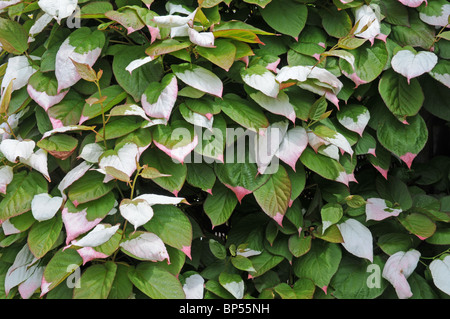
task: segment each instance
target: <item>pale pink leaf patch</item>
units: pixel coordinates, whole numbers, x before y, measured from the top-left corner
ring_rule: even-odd
[[[0,151],[5,157],[9,162],[15,163],[18,157],[25,159],[29,158],[33,152],[36,143],[32,140],[25,140],[21,141],[13,139],[5,139],[0,144]]]
[[[66,241],[66,246],[73,240],[78,237],[78,236],[87,232],[93,228],[98,224],[99,224],[102,218],[98,218],[91,221],[87,220],[87,208],[79,212],[73,213],[69,212],[67,207],[62,210],[62,218],[66,231],[67,236]]]
[[[287,131],[279,148],[277,153],[277,157],[287,164],[295,171],[295,167],[298,160],[301,155],[308,144],[308,136],[306,130],[302,127],[298,126]]]
[[[430,271],[433,279],[434,284],[442,291],[448,295],[450,295],[450,256],[447,255],[444,259],[436,259],[431,262],[429,266]]]
[[[120,226],[120,224],[113,226],[106,224],[98,224],[87,234],[79,240],[73,240],[70,244],[81,247],[96,247],[101,245],[108,241],[112,236],[116,233]]]
[[[348,252],[358,257],[367,259],[372,262],[373,260],[373,240],[372,235],[369,229],[360,222],[355,219],[349,218],[344,222],[337,225],[342,235],[344,241],[342,245]]]
[[[215,40],[214,34],[211,32],[199,32],[192,28],[188,29],[189,40],[193,43],[199,46],[204,47],[211,48],[215,48],[214,42]]]
[[[203,277],[198,274],[194,274],[184,279],[186,280],[183,286],[183,289],[185,293],[186,297],[186,299],[203,299],[204,291],[204,286],[205,282],[203,278]]]
[[[13,168],[10,166],[4,166],[0,167],[0,193],[6,194],[7,186],[7,185],[11,183],[13,179]]]
[[[103,253],[97,251],[92,247],[84,247],[77,250],[77,251],[82,258],[84,266],[86,263],[95,259],[103,259],[109,257],[109,256]]]
[[[165,153],[173,159],[177,160],[178,162],[183,163],[187,155],[188,155],[194,150],[198,143],[198,136],[196,135],[195,134],[191,142],[183,146],[178,147],[171,149],[162,144],[159,143],[155,141],[153,141],[156,146]]]
[[[419,259],[421,255],[419,251],[413,249],[406,252],[400,251],[390,256],[385,265],[382,273],[382,277],[389,281],[394,287],[396,292],[399,299],[406,299],[412,297],[412,293],[407,278],[412,274],[416,267],[418,263]]]
[[[133,225],[135,230],[139,227],[147,223],[153,216],[153,210],[151,206],[150,206],[148,202],[142,199],[133,199],[135,200],[123,199],[119,207],[121,215]]]
[[[404,5],[406,6],[415,8],[418,7],[424,2],[427,4],[427,0],[397,0],[400,2]]]
[[[366,210],[365,208],[366,216],[366,220],[374,220],[379,221],[393,216],[397,216],[403,211],[400,209],[390,208],[385,200],[380,198],[369,198],[366,202]]]
[[[35,219],[39,221],[43,221],[48,220],[54,217],[61,207],[63,203],[63,197],[53,197],[46,193],[41,193],[43,194],[38,194],[33,197],[31,204],[31,208],[32,214]]]
[[[162,261],[167,259],[169,263],[169,256],[166,248],[163,242],[156,234],[148,232],[142,232],[134,236],[130,239],[122,241],[120,245],[123,249],[133,255],[142,260],[157,261]]]
[[[160,118],[168,120],[172,112],[174,106],[177,99],[178,91],[178,87],[177,78],[173,77],[167,85],[161,92],[156,102],[150,103],[145,93],[142,96],[141,100],[142,106],[146,114],[150,117],[160,119]]]

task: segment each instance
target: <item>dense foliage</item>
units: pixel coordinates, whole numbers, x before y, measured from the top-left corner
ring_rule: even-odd
[[[448,298],[450,291],[450,159],[448,138],[450,115],[450,57],[449,4],[444,0],[197,0],[114,0],[106,1],[72,0],[0,0],[1,85],[0,250],[0,298],[192,298]]]

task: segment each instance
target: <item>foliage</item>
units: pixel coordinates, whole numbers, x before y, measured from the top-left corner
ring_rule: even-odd
[[[450,158],[448,153],[449,89],[449,4],[443,0],[218,0],[127,1],[51,0],[29,1],[0,1],[1,84],[0,251],[0,297],[5,298],[154,298],[265,298],[346,298],[447,298],[450,293],[450,192]]]

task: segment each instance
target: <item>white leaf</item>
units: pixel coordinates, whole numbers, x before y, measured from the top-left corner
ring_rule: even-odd
[[[222,96],[223,88],[223,84],[221,80],[212,72],[202,67],[193,64],[190,68],[186,68],[183,70],[174,72],[178,78],[186,84],[196,89],[209,94],[220,97]]]
[[[385,200],[380,198],[369,198],[366,202],[366,216],[367,216],[366,220],[374,220],[379,221],[392,216],[397,216],[403,211],[400,209],[395,209],[388,207]]]
[[[151,117],[159,119],[162,118],[168,120],[177,99],[178,91],[178,87],[177,78],[174,76],[170,81],[166,87],[162,90],[156,102],[154,103],[149,103],[148,98],[144,92],[141,99],[142,106],[146,114]]]
[[[173,15],[167,15],[163,16],[154,16],[153,20],[158,26],[159,27],[167,28],[178,27],[187,25],[188,22],[192,20],[193,16],[191,15],[187,16]]]
[[[87,232],[97,225],[103,218],[98,218],[91,221],[87,220],[87,208],[86,208],[79,212],[73,213],[69,212],[66,206],[62,211],[62,219],[65,226],[66,231],[67,235],[66,240],[66,244],[68,244],[78,236]]]
[[[1,87],[1,92],[4,91],[11,81],[13,81],[12,91],[18,90],[27,85],[29,79],[37,70],[31,66],[26,56],[15,56],[8,59],[8,63],[2,80]],[[30,57],[34,60],[39,58],[33,57]]]
[[[25,164],[40,172],[49,182],[51,181],[50,176],[48,170],[48,164],[47,155],[48,155],[47,151],[43,150],[44,149],[40,149],[34,153],[31,154],[28,158],[20,157],[19,158],[21,163]]]
[[[147,223],[153,216],[153,210],[151,206],[144,200],[137,199],[129,200],[125,199],[120,204],[119,208],[121,215],[133,225],[134,225],[135,231],[138,227]]]
[[[6,194],[7,186],[8,184],[12,182],[13,178],[13,168],[9,166],[1,166],[0,169],[0,193]]]
[[[280,146],[277,154],[278,158],[287,164],[295,171],[295,167],[298,160],[301,155],[308,144],[308,138],[305,128],[298,126],[287,131]]]
[[[437,259],[434,260],[430,263],[429,268],[430,269],[434,284],[441,290],[450,296],[450,256],[446,256],[443,260]]]
[[[0,145],[0,150],[9,162],[16,162],[17,157],[20,157],[26,159],[30,157],[33,152],[35,146],[35,142],[31,140],[20,141],[13,139],[8,139],[2,141]]]
[[[393,70],[407,78],[409,84],[410,79],[417,77],[425,73],[430,72],[434,68],[438,61],[436,54],[426,51],[422,51],[415,53],[409,50],[399,50],[394,56],[391,61],[391,65]]]
[[[396,292],[399,299],[405,299],[409,298],[413,295],[408,282],[407,279],[412,273],[415,269],[421,255],[419,251],[413,249],[406,252],[400,251],[390,256],[385,265],[383,270],[382,277],[389,281],[394,287]]]
[[[250,94],[250,97],[262,107],[272,113],[282,115],[284,116],[294,123],[296,118],[296,114],[295,111],[294,106],[290,103],[288,95],[284,92],[280,91],[277,98],[274,98],[266,95],[261,92],[255,92]]]
[[[88,163],[84,161],[82,163],[78,165],[67,173],[61,181],[59,185],[58,186],[58,190],[60,190],[61,194],[65,200],[67,196],[64,194],[64,190],[77,180],[83,176],[92,166],[93,165]]]
[[[262,174],[269,173],[267,169],[272,167],[272,160],[276,154],[283,139],[286,133],[288,126],[288,121],[283,121],[281,122],[277,122],[262,130],[263,134],[256,135],[256,140],[254,154],[255,152],[257,167],[258,165],[258,172]]]
[[[198,144],[198,136],[194,135],[191,142],[185,145],[181,146],[171,149],[162,144],[159,143],[155,141],[153,141],[156,146],[165,153],[173,159],[177,160],[178,162],[183,163],[185,158],[192,152]]]
[[[114,225],[116,226],[112,226],[105,224],[99,224],[93,229],[85,236],[78,241],[72,241],[72,245],[83,247],[96,247],[103,244],[109,240],[116,232],[119,228],[120,224]]]
[[[83,64],[87,64],[92,67],[99,57],[101,52],[101,48],[96,48],[89,51],[83,54],[74,51],[77,49],[70,44],[70,36],[62,43],[56,55],[55,66],[55,75],[57,79],[58,83],[58,92],[64,89],[69,88],[73,85],[77,83],[81,78],[72,60],[79,63]]]
[[[103,154],[104,150],[103,146],[97,143],[91,143],[85,145],[79,157],[84,159],[86,161],[92,163],[98,163],[99,157]]]
[[[49,15],[55,18],[59,23],[61,19],[66,18],[72,15],[72,14],[76,9],[79,0],[38,0],[38,4],[41,9]]]
[[[10,290],[14,287],[20,284],[28,279],[32,275],[35,270],[37,266],[35,264],[37,260],[33,255],[29,249],[28,245],[24,245],[20,251],[17,254],[13,263],[9,268],[6,273],[4,284],[5,292],[7,296]]]
[[[31,208],[32,214],[35,219],[39,221],[44,221],[53,218],[60,208],[63,203],[63,197],[53,197],[46,193],[41,193],[43,194],[38,194],[33,197],[31,204]]]
[[[406,6],[413,7],[415,8],[418,7],[425,1],[426,4],[427,2],[427,0],[399,0],[399,2],[400,2]]]
[[[43,30],[53,19],[54,18],[50,15],[46,13],[43,14],[43,15],[38,18],[30,29],[29,31],[29,35],[32,37],[38,34],[43,31]],[[30,43],[30,38],[29,41]]]
[[[123,241],[120,245],[121,247],[133,255],[143,260],[158,261],[162,261],[165,259],[169,260],[169,256],[165,246],[162,240],[156,235],[152,233],[146,232],[142,232],[138,237],[131,239]]]
[[[350,253],[356,256],[361,258],[365,258],[372,262],[373,260],[373,240],[372,235],[369,229],[357,220],[350,218],[344,222],[337,225],[342,235],[344,241],[342,244],[345,249]]]
[[[193,274],[185,279],[185,284],[183,285],[183,289],[185,293],[186,297],[186,299],[203,299],[204,289],[204,282],[205,284],[203,277],[198,274]]]
[[[48,95],[47,92],[41,92],[37,90],[30,84],[28,84],[27,87],[27,91],[31,98],[46,111],[51,107],[56,104],[57,104],[62,101],[68,92],[68,90],[63,91],[56,95],[52,96],[53,95]]]
[[[356,118],[349,116],[348,117],[346,113],[338,113],[337,120],[338,118],[339,123],[349,130],[358,133],[361,137],[364,131],[364,130],[369,122],[370,118],[370,113],[365,107],[363,112],[358,114]],[[363,109],[358,106],[353,109],[359,108],[362,110]],[[351,112],[350,110],[349,113]]]
[[[8,235],[21,233],[23,231],[16,228],[12,222],[11,224],[11,219],[7,219],[9,220],[4,221],[1,225],[4,235],[8,236]]]
[[[131,62],[129,64],[126,68],[127,71],[131,74],[133,70],[134,70],[154,60],[153,59],[153,58],[149,56],[134,60]]]
[[[117,151],[117,155],[113,154],[105,156],[100,158],[99,165],[100,169],[104,170],[108,167],[112,167],[124,173],[129,177],[133,174],[137,167],[137,162],[140,154],[137,145],[133,143],[126,143]]]
[[[192,28],[189,28],[188,31],[189,38],[191,42],[199,46],[203,47],[214,48],[214,42],[215,38],[213,33],[211,32],[199,32]]]
[[[276,80],[280,83],[285,82],[291,80],[295,80],[301,82],[303,82],[307,80],[308,76],[311,71],[311,67],[305,66],[283,66],[278,72],[276,76]]]
[[[242,73],[242,79],[246,84],[255,89],[261,92],[268,97],[277,98],[280,88],[278,83],[274,74],[261,65],[256,65],[244,70]]]
[[[444,27],[448,25],[448,18],[450,14],[450,4],[446,4],[442,5],[441,10],[441,14],[437,16],[429,16],[422,12],[418,13],[421,20],[430,25],[442,27]]]
[[[0,10],[1,10],[7,7],[18,3],[22,1],[23,0],[4,0],[0,1]]]
[[[22,299],[29,299],[36,291],[41,285],[42,280],[45,268],[44,266],[38,266],[36,265],[27,270],[30,275],[27,279],[18,286],[19,293]]]
[[[139,200],[145,200],[150,206],[155,205],[162,205],[166,204],[171,205],[177,205],[181,203],[187,203],[187,202],[184,198],[161,195],[155,194],[143,194],[138,196],[134,199]]]
[[[381,30],[380,22],[377,16],[371,7],[367,5],[363,5],[355,10],[355,20],[358,25],[355,31],[355,36],[366,39],[369,39],[372,43],[376,36],[380,34]],[[362,29],[368,26],[364,31]]]

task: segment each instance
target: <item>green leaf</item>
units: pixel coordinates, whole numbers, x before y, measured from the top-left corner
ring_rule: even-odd
[[[244,0],[244,2],[249,3],[255,4],[263,8],[273,0]]]
[[[280,0],[278,1],[274,1],[268,4],[265,8],[261,10],[261,14],[264,20],[270,26],[277,31],[297,38],[305,25],[308,14],[308,8],[303,4],[287,0]]]
[[[144,48],[139,46],[126,46],[121,50],[118,53],[114,55],[113,66],[113,72],[119,85],[129,94],[131,95],[136,102],[139,102],[143,93],[151,82],[158,82],[161,80],[163,73],[162,66],[157,59],[140,67],[135,70],[130,74],[125,68],[133,61],[145,56]]]
[[[86,203],[100,198],[110,192],[114,188],[114,183],[111,182],[107,183],[103,183],[104,175],[100,173],[93,171],[88,171],[85,175],[76,181],[69,187],[68,192],[68,196],[71,201],[77,206],[80,204]]]
[[[308,168],[323,177],[327,179],[341,182],[345,184],[348,184],[348,179],[345,174],[345,169],[340,163],[335,160],[323,155],[314,152],[311,148],[307,147],[302,154],[300,158],[301,162]]]
[[[50,154],[56,158],[63,160],[69,158],[78,146],[78,140],[71,136],[64,134],[59,134],[48,137],[50,138],[40,140],[37,144],[37,146],[45,150]]]
[[[210,239],[209,242],[209,248],[212,254],[217,258],[223,260],[226,258],[227,254],[226,249],[222,244],[217,241],[213,239]]]
[[[413,214],[404,215],[402,214],[398,216],[400,222],[408,231],[422,239],[425,239],[432,236],[436,230],[436,225],[431,219],[424,215],[419,213],[411,213]]]
[[[0,203],[0,220],[4,221],[12,217],[17,216],[30,211],[31,207],[31,202],[34,196],[41,193],[47,193],[48,189],[47,182],[43,176],[36,171],[32,171],[28,173],[25,171],[14,174],[12,182],[8,185],[7,192],[5,196]]]
[[[426,239],[426,242],[433,245],[450,245],[450,229],[448,228],[441,228],[443,229],[438,228],[432,236]]]
[[[80,279],[80,287],[75,287],[73,295],[73,299],[107,299],[113,284],[116,275],[117,269],[117,265],[110,261],[109,261],[104,264],[98,264],[90,266],[83,274]]]
[[[23,26],[17,22],[9,19],[0,18],[0,42],[2,46],[3,50],[16,55],[20,55],[25,52],[28,48],[28,35]]]
[[[349,34],[352,28],[352,22],[349,15],[348,15],[347,11],[343,10],[338,10],[334,7],[331,7],[326,10],[320,10],[319,13],[322,19],[322,25],[327,33],[331,36],[338,38],[341,38]]]
[[[137,288],[149,297],[153,299],[184,299],[185,295],[181,284],[177,278],[168,271],[163,269],[156,264],[149,262],[140,262],[135,268],[131,268],[128,273],[129,278]]]
[[[283,166],[280,165],[276,173],[270,175],[269,179],[261,187],[254,191],[254,195],[256,200],[264,212],[271,217],[281,225],[283,217],[289,205],[291,197],[291,182],[286,170]]]
[[[187,163],[187,172],[186,181],[191,185],[199,188],[207,192],[211,192],[216,180],[216,176],[212,168],[208,164],[204,163]]]
[[[303,277],[311,279],[315,284],[315,285],[324,290],[328,287],[330,281],[338,269],[341,261],[342,253],[338,245],[332,243],[328,243],[320,241],[315,241],[310,250],[307,254],[295,260],[294,259],[293,268],[294,272],[298,277],[303,278]]]
[[[192,226],[187,216],[178,208],[171,205],[155,205],[152,206],[154,214],[151,220],[143,226],[146,230],[155,234],[162,239],[162,241],[168,245],[183,251],[190,257],[190,251],[192,239]]]
[[[383,73],[379,83],[379,92],[385,103],[393,115],[397,117],[400,121],[405,121],[407,116],[413,116],[417,114],[422,106],[424,101],[424,95],[419,82],[416,78],[411,79],[409,85],[406,78],[392,70],[388,70]]]
[[[223,224],[228,221],[236,206],[238,202],[233,192],[226,187],[221,183],[217,182],[212,189],[212,193],[207,195],[203,208],[206,214],[210,219],[213,226],[217,226]]]
[[[127,96],[126,92],[118,85],[113,85],[106,88],[102,89],[102,96],[107,98],[102,102],[103,106],[103,112],[106,114],[110,109],[124,100]],[[83,107],[81,123],[87,120],[92,119],[102,114],[102,106],[99,102],[91,105],[86,102]],[[100,99],[100,96],[98,92],[90,96],[89,99]]]
[[[341,205],[336,203],[329,203],[324,205],[321,209],[322,226],[322,232],[326,232],[324,231],[330,226],[339,222],[343,215],[343,209]]]
[[[47,112],[48,112],[49,117],[61,122],[65,126],[75,125],[79,124],[82,111],[85,104],[85,100],[77,93],[73,90],[70,90],[65,97],[61,102],[49,108]]]
[[[40,259],[49,251],[52,249],[58,238],[62,229],[62,225],[63,225],[61,216],[57,215],[52,219],[36,223],[32,227],[29,232],[28,237],[27,243],[30,250],[36,258]]]
[[[370,266],[364,261],[349,257],[343,258],[335,275],[330,284],[334,288],[333,295],[334,296],[339,299],[373,299],[379,297],[389,284],[381,276],[381,270],[384,266],[384,262],[379,256],[375,256],[374,261]],[[372,284],[371,277],[375,278]],[[374,273],[371,269],[379,273]]]
[[[125,117],[119,117],[115,119],[110,121],[106,124],[105,128],[101,128],[96,136],[96,142],[103,141],[103,130],[106,130],[105,136],[105,140],[115,139],[126,135],[140,128],[142,124],[142,120],[137,117],[136,118],[127,116],[129,117],[123,116]]]
[[[219,276],[219,282],[223,288],[224,288],[230,293],[237,299],[242,299],[244,294],[244,289],[245,289],[243,280],[242,279],[239,275],[222,272]]]
[[[299,257],[304,255],[309,252],[310,248],[311,248],[312,238],[311,236],[305,236],[304,232],[302,232],[298,235],[299,234],[294,234],[289,237],[288,246],[290,251],[294,257]]]
[[[132,283],[128,277],[128,273],[129,267],[122,264],[116,264],[117,268],[115,275],[108,297],[108,299],[126,299],[130,297],[132,293],[133,287]]]
[[[350,52],[354,57],[354,69],[348,61],[344,59],[340,59],[339,62],[342,72],[354,82],[356,86],[374,81],[381,73],[383,71],[388,60],[388,53],[385,42],[378,41],[372,46],[369,41]]]
[[[259,129],[266,128],[269,126],[268,120],[262,111],[260,107],[251,101],[245,100],[241,98],[238,95],[231,93],[224,95],[223,99],[221,102],[221,108],[223,112],[233,120],[242,126],[255,132],[258,132]]]
[[[161,187],[171,192],[176,194],[180,191],[184,184],[186,179],[187,171],[187,166],[178,164],[173,161],[170,157],[160,150],[156,148],[151,148],[142,154],[142,163],[146,163],[149,167],[153,167],[163,174],[170,175],[153,179],[154,182]]]
[[[406,26],[396,25],[392,26],[392,32],[391,39],[395,41],[399,45],[403,47],[405,46],[420,47],[427,50],[433,45],[435,34],[434,27],[431,26],[423,22],[419,17],[418,12],[410,12],[409,19],[410,24]]]
[[[214,48],[210,48],[197,46],[195,50],[196,50],[199,55],[205,58],[214,64],[220,67],[226,71],[228,71],[234,63],[236,54],[236,48],[234,44],[230,41],[225,39],[218,39],[214,41]]]
[[[187,42],[181,42],[174,39],[167,39],[162,41],[158,41],[149,46],[146,50],[145,53],[150,56],[157,56],[175,52],[189,47],[191,43]]]
[[[425,122],[421,116],[418,113],[417,115],[408,119],[409,124],[405,125],[395,119],[395,117],[386,118],[377,131],[377,137],[380,143],[388,150],[399,157],[410,167],[411,167],[412,162],[417,155],[424,147],[428,139],[428,130]]]
[[[65,249],[60,249],[50,260],[45,268],[43,276],[43,280],[49,286],[41,292],[43,294],[51,290],[57,286],[81,265],[83,261],[80,255],[75,249],[71,248]]]
[[[263,251],[262,253],[256,256],[249,257],[255,269],[255,272],[250,273],[253,277],[257,277],[262,275],[268,271],[275,267],[283,261],[284,257],[274,255],[266,251]]]
[[[387,255],[392,255],[399,251],[407,251],[413,247],[413,238],[407,234],[401,233],[388,233],[380,236],[378,240],[377,244]]]

